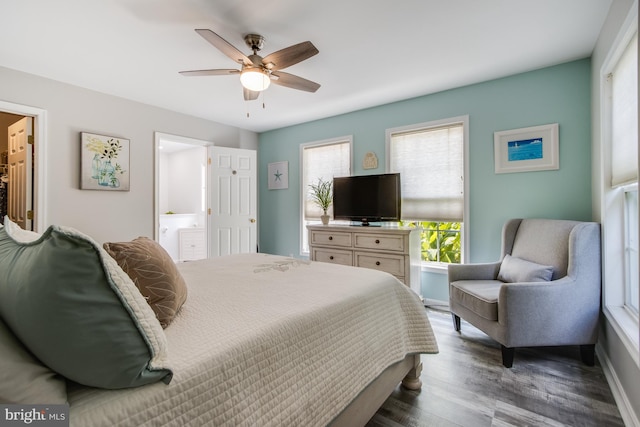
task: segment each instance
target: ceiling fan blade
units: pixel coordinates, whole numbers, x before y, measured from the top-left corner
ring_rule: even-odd
[[[305,91],[310,92],[316,92],[320,88],[320,84],[314,82],[291,74],[284,72],[277,71],[271,74],[278,79],[272,79],[272,83],[282,86]]]
[[[246,101],[254,100],[257,99],[260,93],[261,92],[253,91],[252,91],[243,87],[243,93],[245,102]]]
[[[270,54],[263,58],[262,63],[268,68],[273,71],[283,69],[298,63],[311,57],[319,53],[318,49],[309,41],[306,41],[301,43],[291,46]]]
[[[240,73],[240,70],[234,69],[210,69],[208,70],[200,70],[180,71],[179,73],[184,76],[205,76],[226,75],[236,74]]]
[[[208,29],[196,29],[195,31],[208,41],[211,44],[227,56],[236,62],[242,63],[246,65],[252,65],[252,62],[249,58],[236,48],[217,34],[212,31]]]

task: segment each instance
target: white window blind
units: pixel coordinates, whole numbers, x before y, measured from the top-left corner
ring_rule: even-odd
[[[311,199],[309,185],[317,183],[319,178],[330,181],[335,177],[346,176],[350,176],[350,145],[349,141],[344,141],[326,144],[304,147],[303,152],[303,171],[302,186],[305,197],[304,202],[304,220],[319,219],[323,212]],[[332,206],[327,213],[332,217]]]
[[[611,83],[611,104],[612,148],[612,186],[616,187],[638,181],[638,111],[637,100],[638,94],[637,77],[638,73],[637,52],[637,32],[626,48],[610,75]]]
[[[463,222],[464,201],[463,158],[464,127],[459,123],[444,126],[390,134],[389,164],[390,172],[401,172],[402,218],[408,220],[450,222]]]

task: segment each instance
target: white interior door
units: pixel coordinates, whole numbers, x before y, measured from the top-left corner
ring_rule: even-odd
[[[252,253],[257,252],[257,160],[256,151],[213,146],[209,148],[211,179],[210,191],[211,211],[209,218],[210,242],[210,256],[216,256],[241,253]]]
[[[29,137],[32,136],[32,117],[25,117],[8,127],[8,204],[7,208],[9,218],[25,230],[32,230],[32,221],[29,217],[28,213],[33,210],[32,191],[32,144],[29,143]]]

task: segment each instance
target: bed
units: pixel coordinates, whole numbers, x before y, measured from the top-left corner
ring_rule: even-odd
[[[178,269],[187,286],[188,296],[173,320],[163,331],[167,353],[166,363],[171,369],[172,377],[135,387],[112,389],[90,387],[68,380],[66,388],[71,426],[285,426],[364,425],[401,380],[409,388],[420,389],[421,354],[437,353],[437,345],[424,308],[417,295],[391,275],[373,270],[315,262],[265,254],[243,254],[178,264]]]

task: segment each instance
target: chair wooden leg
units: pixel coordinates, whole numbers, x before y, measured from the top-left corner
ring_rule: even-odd
[[[581,361],[588,366],[594,366],[595,364],[595,344],[592,344],[588,345],[580,345],[580,349]]]
[[[460,317],[456,315],[453,313],[451,313],[454,327],[455,331],[460,332],[461,328],[461,322]]]
[[[513,364],[515,348],[510,348],[506,347],[503,345],[501,345],[503,366],[507,368],[511,368]]]

